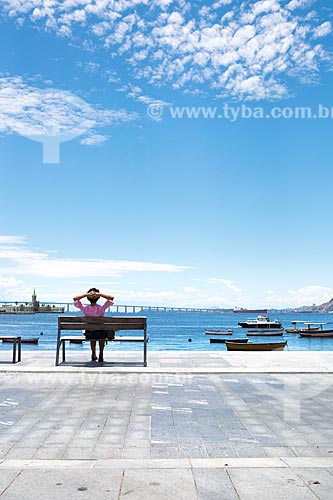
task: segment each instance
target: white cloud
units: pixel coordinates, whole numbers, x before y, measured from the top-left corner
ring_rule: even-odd
[[[18,280],[12,277],[10,277],[0,276],[0,286],[1,290],[3,288],[7,289],[8,288],[15,288],[23,284],[23,282],[22,280]]]
[[[264,302],[270,307],[296,307],[315,304],[319,305],[330,300],[333,296],[333,288],[319,286],[317,285],[310,285],[297,289],[291,289],[285,294],[279,294],[271,290],[267,291],[267,295]]]
[[[211,277],[209,278],[193,278],[193,281],[198,281],[203,282],[208,284],[219,285],[223,285],[233,291],[238,293],[242,292],[242,289],[237,286],[234,282],[234,281],[222,278]]]
[[[11,276],[4,276],[0,275],[0,300],[17,300],[18,297],[24,297],[25,295],[26,289],[23,281],[15,278]]]
[[[81,144],[89,146],[100,146],[104,144],[104,143],[108,141],[108,137],[100,134],[98,134],[94,133],[96,134],[91,134],[86,137],[80,141],[80,145]]]
[[[219,96],[228,96],[247,99],[273,99],[286,97],[288,93],[288,80],[290,76],[309,82],[308,75],[320,74],[321,62],[327,59],[328,53],[316,46],[314,40],[329,34],[329,22],[323,9],[319,27],[312,11],[306,15],[306,10],[315,0],[292,0],[287,4],[281,0],[261,0],[249,2],[244,0],[220,0],[204,5],[200,2],[192,3],[182,0],[97,0],[93,3],[87,0],[68,1],[46,0],[3,0],[0,9],[6,15],[17,20],[21,19],[50,31],[55,31],[58,35],[84,39],[82,45],[92,42],[112,51],[112,57],[118,57],[121,63],[132,67],[133,77],[157,86],[168,85],[187,92],[209,87]],[[219,18],[220,8],[224,16]]]
[[[292,0],[287,4],[287,8],[291,10],[294,10],[298,8],[306,8],[312,5],[316,0]]]
[[[24,81],[21,76],[13,77],[0,77],[0,133],[16,133],[27,137],[42,136],[57,136],[75,130],[77,135],[83,134],[89,129],[117,124],[135,119],[137,115],[123,110],[100,109],[91,105],[75,95],[58,89],[40,89]]]
[[[17,244],[24,243],[25,241],[25,237],[20,236],[8,235],[0,235],[0,244]]]
[[[186,266],[150,262],[102,259],[75,259],[57,258],[50,252],[37,252],[28,248],[21,240],[13,241],[8,241],[4,240],[0,245],[0,259],[2,262],[0,269],[0,274],[25,275],[58,278],[79,278],[83,276],[90,277],[108,277],[117,276],[127,272],[179,272],[186,269]]]
[[[327,21],[323,23],[315,29],[313,34],[314,38],[317,38],[324,37],[331,33],[332,31],[332,26],[331,22]]]

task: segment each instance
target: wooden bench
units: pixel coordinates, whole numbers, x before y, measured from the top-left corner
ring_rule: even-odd
[[[114,317],[107,316],[103,317],[66,316],[58,316],[58,323],[57,347],[56,354],[56,367],[59,363],[60,351],[62,347],[62,362],[65,362],[65,347],[66,343],[74,340],[89,341],[84,335],[61,336],[61,331],[80,330],[104,330],[110,332],[117,332],[123,330],[143,330],[143,336],[134,335],[132,336],[120,336],[115,335],[113,339],[109,338],[111,342],[143,342],[143,366],[147,366],[147,346],[148,342],[147,331],[147,324],[146,317],[129,316],[125,317],[116,316]]]
[[[12,349],[12,363],[20,362],[21,360],[21,336],[0,336],[0,341],[4,340],[12,343],[13,348]],[[16,359],[17,356],[17,361]]]

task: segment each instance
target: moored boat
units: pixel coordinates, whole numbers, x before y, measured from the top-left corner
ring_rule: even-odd
[[[333,329],[329,329],[331,330],[321,331],[320,331],[316,333],[315,332],[311,333],[298,333],[299,337],[303,337],[322,338],[333,338]]]
[[[281,329],[256,329],[248,330],[247,333],[248,336],[282,336],[284,331],[282,327]]]
[[[320,325],[316,323],[306,323],[306,322],[302,320],[299,320],[295,321],[291,321],[291,322],[293,326],[292,328],[285,328],[286,333],[297,333],[306,332],[310,333],[312,332],[319,331],[320,327]],[[302,328],[297,326],[298,324],[307,325],[305,328]]]
[[[239,343],[226,340],[225,344],[228,351],[269,351],[278,350],[280,351],[284,349],[287,344],[287,341],[282,342],[250,343],[252,342],[244,343]]]
[[[304,331],[298,333],[299,337],[308,337],[317,338],[315,337],[322,338],[328,338],[333,337],[333,328],[329,328],[325,329],[322,327],[324,326],[331,323],[321,323],[317,322],[319,323],[306,323],[304,324],[313,326],[315,325],[319,327],[317,331],[309,331],[305,328]]]
[[[228,341],[229,343],[230,339],[214,338],[210,338],[210,343],[224,343]],[[248,339],[246,338],[242,338],[238,339],[233,339],[232,342],[243,343],[247,343],[248,341]]]
[[[233,331],[232,329],[206,329],[205,332],[205,334],[224,335],[230,335],[234,332]]]
[[[33,344],[37,345],[39,341],[39,338],[21,338],[21,344]],[[5,343],[13,343],[13,340],[11,339],[3,339],[2,342]]]
[[[237,324],[243,328],[254,329],[277,329],[282,328],[282,323],[278,320],[270,320],[269,316],[267,315],[260,315],[255,319],[249,319],[246,321],[237,322],[239,323]]]

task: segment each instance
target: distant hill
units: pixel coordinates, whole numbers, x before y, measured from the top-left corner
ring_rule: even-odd
[[[307,312],[326,313],[333,312],[333,297],[331,300],[327,302],[320,305],[304,306],[297,308],[294,309],[294,312]]]

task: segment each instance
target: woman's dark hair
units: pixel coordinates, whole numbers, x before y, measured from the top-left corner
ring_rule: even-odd
[[[93,304],[97,303],[98,299],[99,298],[92,298],[88,297],[89,302],[92,304]],[[99,293],[99,290],[98,289],[93,287],[94,288],[90,288],[87,293],[94,292]]]

